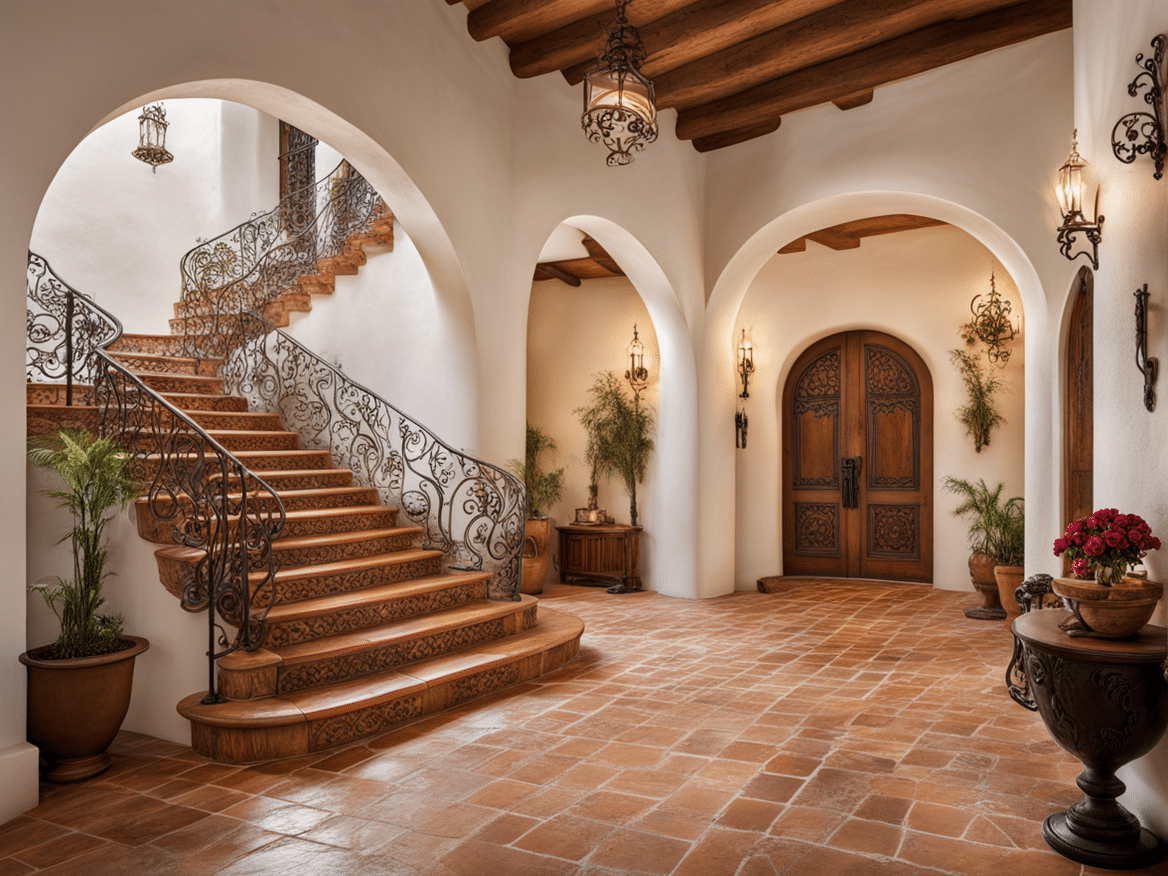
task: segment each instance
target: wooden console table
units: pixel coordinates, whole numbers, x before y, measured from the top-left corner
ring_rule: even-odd
[[[641,580],[638,573],[639,559],[639,543],[642,527],[616,524],[584,525],[570,524],[556,527],[559,534],[559,573],[561,583],[568,583],[570,578],[598,579],[612,581],[619,587],[635,590],[641,590]]]
[[[1022,614],[1011,626],[1023,649],[1021,667],[1028,691],[1055,742],[1082,762],[1084,769],[1075,782],[1086,796],[1066,811],[1052,814],[1043,821],[1042,836],[1059,853],[1082,864],[1109,869],[1137,869],[1154,865],[1168,853],[1168,848],[1116,800],[1126,788],[1114,773],[1122,766],[1152,750],[1168,727],[1168,682],[1165,678],[1166,629],[1148,625],[1133,639],[1070,638],[1057,624],[1068,616],[1067,611],[1047,609]]]

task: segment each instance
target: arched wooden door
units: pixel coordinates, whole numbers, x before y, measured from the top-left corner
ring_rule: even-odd
[[[1084,265],[1076,279],[1078,287],[1069,328],[1065,353],[1066,384],[1065,401],[1065,482],[1064,525],[1071,520],[1086,516],[1094,510],[1093,501],[1093,273]]]
[[[783,542],[784,574],[922,581],[932,580],[932,427],[933,405],[931,376],[918,354],[904,342],[882,332],[854,331],[831,336],[814,344],[798,359],[785,384],[783,398]]]

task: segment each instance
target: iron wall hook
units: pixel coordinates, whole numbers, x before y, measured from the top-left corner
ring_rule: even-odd
[[[1144,378],[1144,405],[1149,412],[1153,411],[1155,406],[1155,396],[1154,387],[1158,374],[1158,359],[1147,357],[1147,323],[1149,294],[1146,283],[1142,288],[1135,292],[1136,304],[1135,310],[1136,324],[1136,364]]]

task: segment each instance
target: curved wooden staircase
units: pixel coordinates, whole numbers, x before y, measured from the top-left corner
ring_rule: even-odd
[[[374,734],[558,669],[577,656],[583,625],[579,619],[537,607],[538,600],[527,595],[514,602],[486,600],[487,573],[445,571],[441,552],[416,548],[422,530],[398,524],[397,509],[381,505],[377,491],[353,484],[353,472],[336,464],[327,451],[301,449],[298,434],[284,430],[278,414],[249,413],[245,399],[225,395],[217,361],[178,357],[177,337],[126,334],[108,349],[112,356],[182,410],[275,489],[288,512],[286,526],[273,548],[280,562],[273,587],[258,591],[257,608],[268,608],[262,647],[252,652],[238,651],[219,660],[219,689],[228,702],[204,706],[201,691],[182,700],[177,708],[192,723],[192,747],[200,754],[225,763],[245,763],[304,755]],[[178,597],[202,553],[174,544],[170,526],[153,515],[145,498],[137,500],[138,533],[161,546],[156,553],[161,582]],[[64,425],[95,428],[97,411],[87,403],[64,408],[62,395],[46,384],[29,384],[29,434],[50,432]],[[89,402],[85,387],[75,387],[75,401]]]

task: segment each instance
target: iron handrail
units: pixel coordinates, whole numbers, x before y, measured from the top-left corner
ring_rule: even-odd
[[[44,259],[30,252],[30,278],[36,277],[37,306],[49,314],[73,312],[72,328],[92,322],[117,326],[88,351],[85,364],[93,386],[93,400],[100,414],[99,434],[116,441],[134,457],[131,469],[157,519],[173,525],[172,536],[176,544],[194,549],[198,558],[186,577],[175,585],[183,609],[208,612],[208,692],[205,702],[219,702],[215,665],[219,658],[240,649],[253,650],[261,644],[266,610],[252,611],[257,595],[271,585],[278,566],[271,546],[284,527],[287,514],[277,493],[196,422],[109,354],[108,348],[121,334],[121,325],[112,315],[57,277]],[[233,638],[229,636],[223,622],[237,627]],[[39,324],[30,311],[28,326]]]
[[[298,432],[302,446],[325,449],[353,469],[355,483],[377,489],[384,503],[397,506],[406,517],[422,528],[421,546],[443,551],[448,568],[491,572],[487,596],[502,600],[518,600],[526,515],[526,489],[512,473],[451,447],[438,436],[253,311],[239,316],[240,329],[232,335],[241,342],[226,355],[222,372],[232,391],[248,399],[250,409],[280,413],[285,428]]]

